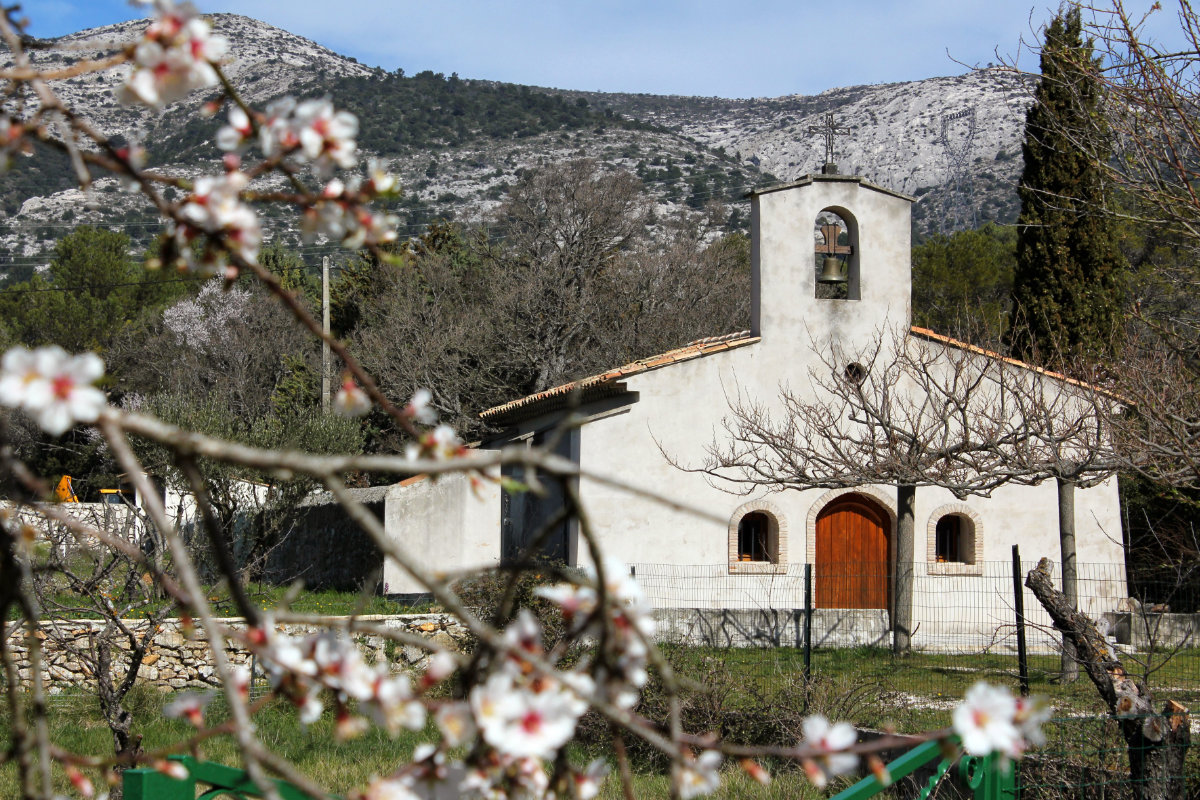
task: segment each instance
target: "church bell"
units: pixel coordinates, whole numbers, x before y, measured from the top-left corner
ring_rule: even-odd
[[[822,270],[818,278],[818,282],[822,284],[835,284],[846,283],[848,279],[844,273],[842,260],[832,254],[824,258]]]

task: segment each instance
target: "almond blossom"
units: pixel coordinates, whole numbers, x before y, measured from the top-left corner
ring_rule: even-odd
[[[333,400],[333,408],[340,416],[351,417],[360,417],[369,412],[372,406],[371,400],[366,393],[351,376],[346,376],[339,388]]]
[[[961,739],[965,752],[975,756],[981,756],[996,752],[1011,756],[1018,756],[1023,749],[1023,738],[1016,725],[1017,703],[1008,689],[989,685],[981,680],[968,691],[962,703],[956,707],[953,716],[953,728]]]
[[[301,219],[302,238],[310,242],[321,234],[337,240],[347,249],[358,249],[364,246],[375,246],[396,241],[399,219],[394,215],[379,212],[369,208],[363,203],[371,197],[361,192],[362,183],[356,176],[348,184],[336,178],[329,181],[323,189],[317,202],[306,209]]]
[[[804,761],[804,768],[807,776],[812,783],[819,788],[823,788],[827,783],[828,777],[848,773],[858,766],[858,755],[844,751],[856,743],[858,735],[854,727],[844,721],[832,725],[824,715],[816,714],[804,719],[802,725],[804,743],[815,752]]]
[[[545,798],[549,785],[549,779],[541,761],[532,757],[514,758],[502,754],[471,769],[458,787],[461,796],[480,797],[490,800],[504,800],[508,798]]]
[[[684,800],[712,793],[720,787],[719,769],[724,756],[716,750],[705,750],[699,756],[680,765],[676,765],[674,776],[680,799]]]
[[[445,743],[451,747],[456,747],[469,741],[475,736],[476,732],[471,709],[468,704],[460,702],[451,702],[443,705],[439,708],[435,716],[435,721]]]
[[[420,730],[424,727],[426,719],[426,709],[415,697],[408,677],[402,674],[391,676],[385,661],[378,669],[376,680],[364,704],[365,709],[375,722],[395,737],[402,728],[410,730]]]
[[[1018,730],[1027,746],[1039,747],[1045,745],[1046,738],[1041,726],[1049,721],[1053,714],[1053,708],[1049,705],[1044,697],[1036,696],[1032,697],[1019,697],[1015,698],[1016,708],[1014,719]]]
[[[202,728],[204,724],[204,709],[211,703],[215,696],[213,692],[189,692],[181,692],[176,698],[163,707],[163,715],[169,718],[184,719],[197,728]]]
[[[152,762],[151,767],[158,772],[163,774],[176,780],[183,781],[189,778],[188,768],[178,761],[163,759],[159,759]]]
[[[543,655],[541,624],[529,609],[523,607],[504,631],[503,640],[509,649],[506,654],[507,658],[506,665],[515,667],[515,672],[519,675],[527,672],[527,664],[522,655],[537,656]]]
[[[458,660],[448,650],[438,650],[428,658],[425,672],[421,680],[422,689],[428,688],[451,676],[458,667]]]
[[[595,668],[599,698],[625,709],[632,708],[637,702],[640,689],[647,683],[648,643],[655,631],[653,611],[636,581],[629,575],[626,566],[617,559],[607,559],[604,564],[604,586],[610,625],[614,635],[609,640],[608,662],[618,668],[612,671],[606,663]],[[599,593],[595,587],[587,585],[560,584],[552,587],[540,587],[534,592],[560,606],[565,620],[573,633],[591,635],[598,633],[603,620],[595,615],[599,602]],[[594,569],[589,571],[593,582],[596,578]]]
[[[517,685],[509,672],[494,672],[485,683],[473,687],[470,697],[476,723],[484,740],[496,750],[513,757],[551,758],[572,736],[578,719],[588,706],[576,693],[553,681],[543,680],[540,692]]]
[[[118,148],[116,152],[117,157],[126,162],[133,172],[120,174],[118,179],[121,192],[135,192],[140,191],[141,187],[135,173],[146,165],[147,154],[145,147],[139,142],[135,141],[124,147]]]
[[[359,128],[358,118],[348,111],[335,109],[330,98],[311,99],[298,102],[294,97],[286,96],[268,103],[259,126],[259,146],[268,158],[291,156],[303,163],[311,163],[319,175],[328,177],[335,168],[349,169],[357,164],[357,146],[355,141]],[[241,109],[234,108],[228,116],[229,124],[218,131],[217,144],[222,150],[231,151],[242,149],[252,133],[251,119]],[[379,188],[380,193],[392,189],[386,175],[373,164],[371,177],[377,185],[389,184],[386,188]]]
[[[317,668],[316,676],[325,686],[338,692],[343,699],[367,700],[373,696],[379,684],[379,675],[375,669],[367,665],[357,647],[351,642],[331,632],[324,632],[310,637],[306,640],[311,659]],[[404,681],[407,686],[407,676],[400,676]]]
[[[0,173],[11,166],[12,156],[17,153],[32,154],[32,147],[28,139],[24,136],[25,130],[23,125],[6,115],[0,114]]]
[[[6,352],[0,364],[0,404],[21,409],[28,413],[44,431],[55,436],[61,435],[78,422],[94,422],[107,402],[104,393],[92,385],[104,375],[104,363],[94,352],[72,356],[58,346],[49,346],[30,351],[23,347],[15,347]]]
[[[246,262],[257,262],[262,240],[262,233],[257,217],[251,208],[241,201],[241,193],[249,183],[245,173],[234,170],[220,176],[205,176],[196,181],[193,193],[185,200],[179,211],[182,224],[174,223],[170,229],[180,256],[187,268],[206,274],[219,274],[223,269],[227,278],[236,277],[237,267],[226,267],[226,248]],[[216,244],[212,240],[198,263],[189,245],[203,234],[219,240]]]
[[[597,758],[592,761],[583,773],[576,773],[573,777],[575,784],[575,796],[580,800],[592,800],[599,795],[601,786],[609,771],[609,767],[605,759]]]
[[[402,729],[419,730],[425,725],[426,710],[406,674],[393,674],[387,662],[382,661],[373,666],[367,664],[358,648],[351,640],[328,631],[311,635],[301,639],[276,632],[269,614],[261,627],[248,631],[249,644],[256,648],[262,668],[266,673],[273,689],[291,700],[298,709],[301,723],[307,725],[319,719],[325,708],[320,698],[323,691],[334,692],[338,711],[336,729],[340,738],[351,738],[365,731],[367,720],[349,714],[347,702],[358,701],[358,708],[394,736]]]
[[[367,790],[361,795],[362,800],[420,800],[421,795],[417,794],[413,789],[410,782],[403,778],[373,778],[368,786]]]
[[[216,144],[219,149],[230,152],[240,150],[253,132],[253,127],[249,116],[242,107],[235,105],[230,110],[228,117],[228,124],[219,129],[216,135]]]
[[[320,718],[324,710],[324,706],[318,695],[319,687],[313,687],[307,694],[297,699],[298,721],[304,726],[316,723]]]
[[[500,753],[515,758],[550,758],[572,737],[579,717],[587,710],[587,698],[593,695],[595,687],[590,675],[578,671],[545,673],[524,658],[543,658],[540,624],[526,608],[504,632],[506,655],[486,681],[472,688],[469,699],[475,722],[483,739]]]
[[[429,425],[435,424],[437,420],[437,412],[432,406],[432,394],[428,389],[422,388],[417,390],[402,411],[406,416],[422,424]]]
[[[409,443],[405,450],[405,458],[411,462],[419,459],[448,460],[466,452],[466,448],[453,429],[447,425],[440,425],[422,435],[416,443]]]
[[[301,152],[307,161],[312,162],[322,174],[328,174],[335,165],[344,169],[351,168],[357,164],[356,144],[354,139],[357,135],[359,126],[357,117],[347,111],[335,111],[332,103],[328,98],[304,100],[296,106],[293,123],[294,129],[298,138]]]
[[[85,798],[92,798],[95,794],[94,786],[91,780],[72,765],[68,764],[64,768],[65,773],[72,786]],[[103,797],[107,798],[107,793]]]
[[[396,176],[386,170],[384,162],[377,158],[369,158],[367,172],[368,179],[364,189],[373,195],[389,195],[398,193],[399,185]]]
[[[200,18],[192,3],[175,4],[172,0],[155,0],[156,18],[145,31],[133,54],[133,69],[116,93],[120,102],[127,104],[141,103],[156,108],[182,98],[192,90],[216,85],[219,80],[212,64],[225,56],[229,45],[223,37],[212,35],[209,23]]]

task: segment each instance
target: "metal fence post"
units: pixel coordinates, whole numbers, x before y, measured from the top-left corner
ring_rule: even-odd
[[[1014,606],[1016,617],[1016,624],[1020,691],[1022,696],[1028,696],[1030,691],[1025,631],[1025,620],[1023,602],[1023,587],[1021,577],[1021,564],[1018,545],[1014,544],[1012,548],[1014,596]]]
[[[810,682],[811,676],[812,630],[812,563],[806,563],[804,573],[804,601],[805,605],[804,630],[804,679],[806,688]]]

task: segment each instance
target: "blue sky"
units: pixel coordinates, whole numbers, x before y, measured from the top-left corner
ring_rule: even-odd
[[[1052,14],[1049,5],[1033,6],[1017,0],[761,0],[485,0],[210,0],[199,0],[200,11],[226,11],[249,15],[308,38],[369,65],[412,72],[429,69],[447,74],[569,89],[747,97],[811,94],[839,86],[912,80],[964,72],[963,64],[980,65],[1019,54],[1021,37],[1029,41]],[[146,12],[119,0],[33,0],[24,5],[34,36],[53,36],[141,16]],[[1021,66],[1036,70],[1036,61],[1025,53]],[[1151,3],[1127,0],[1130,10],[1148,7]],[[1168,26],[1173,16],[1162,13],[1162,25]]]

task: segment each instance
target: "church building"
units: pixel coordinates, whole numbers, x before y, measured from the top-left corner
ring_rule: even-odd
[[[503,433],[483,449],[553,443],[557,452],[581,466],[578,494],[605,553],[633,566],[639,578],[667,567],[704,568],[709,588],[685,601],[688,606],[716,608],[749,600],[778,608],[803,607],[803,597],[772,588],[772,576],[797,575],[810,563],[815,606],[826,609],[861,609],[876,615],[884,632],[895,601],[897,491],[890,485],[737,493],[738,488],[671,464],[700,464],[717,436],[728,435],[722,424],[734,395],[776,404],[782,385],[799,394],[809,385],[811,370],[827,370],[815,345],[835,339],[850,353],[885,334],[917,338],[930,347],[966,348],[962,343],[911,327],[911,198],[856,177],[829,171],[751,194],[752,260],[751,326],[748,331],[706,339],[489,409],[482,416]],[[1024,560],[1059,559],[1057,491],[1053,479],[1031,486],[1003,485],[987,497],[958,498],[942,488],[916,489],[913,567],[927,599],[912,611],[919,638],[949,624],[957,593],[969,594],[990,563],[1011,562],[1013,543],[1019,543]],[[472,488],[464,476],[447,476],[436,480],[408,481],[390,488],[385,511],[388,534],[432,572],[448,572],[492,565],[519,552],[562,504],[562,492],[547,481],[548,495],[506,494],[494,483]],[[1124,592],[1124,559],[1116,478],[1075,493],[1078,563],[1107,564],[1119,578],[1090,612],[1114,611]],[[589,561],[575,521],[557,525],[543,550],[575,566]],[[384,577],[392,594],[421,591],[389,562]],[[670,504],[586,476],[610,476],[671,500]],[[850,580],[831,565],[848,561],[864,565]],[[1012,616],[1003,597],[997,601],[996,618]],[[576,423],[565,430],[558,427],[569,415]]]

